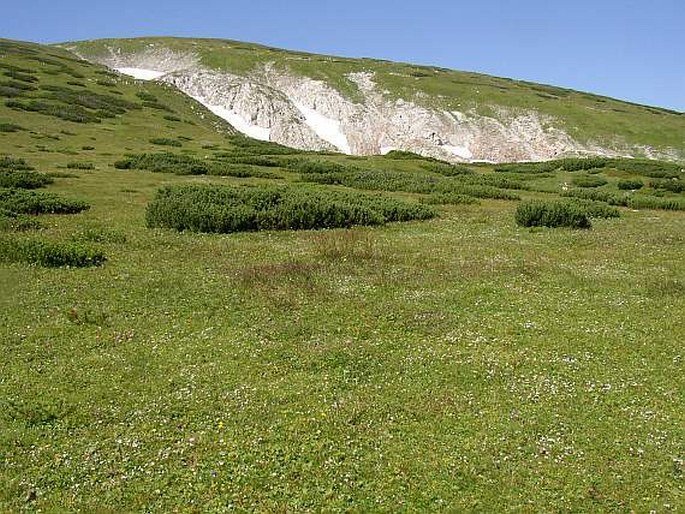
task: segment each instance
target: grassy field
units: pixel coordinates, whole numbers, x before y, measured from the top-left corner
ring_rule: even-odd
[[[102,252],[107,261],[96,267],[53,267],[0,261],[0,510],[57,512],[400,511],[553,512],[678,512],[685,509],[685,381],[682,342],[685,338],[685,194],[672,186],[684,180],[677,165],[614,162],[572,172],[567,162],[551,170],[514,167],[502,172],[487,166],[461,168],[407,154],[360,158],[298,152],[242,139],[203,109],[161,86],[110,76],[115,85],[97,85],[102,68],[69,61],[90,89],[140,103],[142,90],[175,112],[146,106],[94,123],[79,123],[0,105],[0,122],[22,128],[0,134],[0,153],[48,175],[54,182],[36,190],[89,204],[81,213],[29,215],[43,226],[21,232],[0,223],[0,247],[30,240],[79,245]],[[374,194],[411,203],[438,200],[434,219],[343,229],[207,234],[146,227],[146,209],[160,188],[187,184],[286,187],[308,191]],[[524,201],[579,202],[559,195],[578,190],[596,191],[593,206],[619,209],[620,217],[591,217],[592,229],[524,228],[515,223],[516,208]],[[43,84],[67,85],[68,75],[55,76],[38,66],[35,86],[22,101],[44,94]],[[12,53],[0,62],[32,68],[27,55]],[[63,63],[59,50],[28,47]],[[640,191],[618,189],[627,180],[644,184]],[[180,147],[149,142],[160,137],[180,141]],[[493,200],[496,190],[521,199]]]

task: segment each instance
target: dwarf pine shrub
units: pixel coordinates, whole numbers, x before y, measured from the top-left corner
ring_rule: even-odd
[[[84,162],[72,161],[74,162],[70,162],[66,165],[68,169],[88,170],[92,170],[94,169],[94,165],[92,163],[88,162]]]
[[[656,180],[651,180],[649,184],[651,188],[656,189],[670,191],[674,193],[680,193],[685,191],[685,181],[678,180],[674,179],[654,179]]]
[[[53,178],[45,174],[32,171],[19,171],[7,170],[0,168],[0,188],[11,188],[34,189],[43,187],[54,182]]]
[[[182,143],[176,139],[159,137],[157,138],[153,138],[149,139],[149,142],[156,145],[167,146],[177,147],[181,147]]]
[[[180,231],[187,230],[198,232],[221,233],[263,230],[296,230],[347,227],[358,225],[379,225],[389,222],[427,219],[436,216],[435,211],[426,206],[404,202],[386,197],[333,191],[309,190],[290,187],[247,187],[196,185],[162,187],[147,208],[146,219],[148,227],[172,228]]]
[[[580,176],[575,176],[571,179],[571,183],[576,187],[589,188],[593,188],[602,186],[607,184],[608,180],[602,176],[590,175],[578,175]]]
[[[53,193],[30,191],[22,189],[13,189],[0,189],[0,211],[4,211],[17,214],[72,214],[81,212],[89,208],[89,205],[83,201],[63,198]]]
[[[591,228],[591,223],[589,218],[582,208],[572,202],[568,202],[558,201],[554,202],[536,201],[526,201],[518,205],[515,215],[516,224],[526,227],[534,227],[538,226],[551,227],[567,227],[581,229],[587,229]]]
[[[39,220],[32,216],[4,211],[0,210],[0,232],[22,232],[30,230],[39,230],[43,225]]]
[[[22,239],[4,236],[0,238],[0,261],[13,263],[20,262],[48,267],[82,267],[99,266],[106,261],[105,255],[97,249],[81,243],[71,242],[57,242],[40,239]]]
[[[0,132],[8,133],[12,132],[16,132],[25,130],[27,129],[25,129],[19,125],[13,123],[9,123],[4,122],[0,123]]]
[[[9,155],[0,156],[0,170],[8,170],[12,171],[27,170],[33,170],[34,168],[30,165],[22,158],[15,158]]]
[[[137,154],[129,155],[125,158],[115,162],[114,167],[118,169],[138,169],[156,172],[173,173],[179,175],[201,175],[209,173],[211,167],[206,162],[191,156],[177,154],[166,152],[155,154]]]
[[[636,190],[641,189],[644,185],[643,181],[639,179],[624,179],[618,181],[617,186],[619,190]]]

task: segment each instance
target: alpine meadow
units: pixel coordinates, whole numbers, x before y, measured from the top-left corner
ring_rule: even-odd
[[[224,40],[145,38],[72,42],[52,46],[0,39],[0,512],[683,512],[685,505],[685,114],[566,89],[464,72],[369,59],[335,58]]]

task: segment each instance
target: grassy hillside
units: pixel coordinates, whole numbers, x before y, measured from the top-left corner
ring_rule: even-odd
[[[685,380],[682,370],[682,342],[685,338],[685,178],[679,165],[650,161],[597,159],[487,166],[456,166],[401,151],[372,159],[300,152],[242,137],[198,105],[162,85],[139,83],[78,60],[63,50],[16,42],[0,41],[0,476],[0,511],[188,512],[345,510],[360,511],[467,511],[678,512],[685,509]],[[524,226],[565,224],[592,228]],[[78,113],[90,122],[62,119]],[[298,231],[307,226],[350,226]]]
[[[351,72],[364,71],[374,72],[378,89],[390,97],[411,100],[430,107],[465,112],[472,111],[498,118],[502,107],[511,112],[531,109],[555,117],[558,125],[580,142],[611,143],[624,142],[630,145],[648,145],[657,148],[673,148],[685,156],[685,114],[657,107],[633,104],[587,93],[557,87],[446,69],[370,59],[352,59],[290,51],[228,40],[165,38],[152,38],[99,40],[64,44],[85,56],[96,58],[120,51],[125,55],[146,52],[152,49],[167,48],[183,54],[195,54],[203,66],[239,74],[246,74],[267,63],[316,79],[325,81],[350,98],[356,100],[360,98],[357,85],[345,76]]]

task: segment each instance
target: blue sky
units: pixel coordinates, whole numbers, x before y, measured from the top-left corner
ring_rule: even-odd
[[[168,35],[227,38],[313,52],[358,57],[371,57],[448,67],[552,84],[685,111],[685,0],[572,0],[564,2],[551,0],[393,1],[236,0],[134,1],[29,0],[3,3],[0,19],[0,37],[43,42],[150,35]]]

